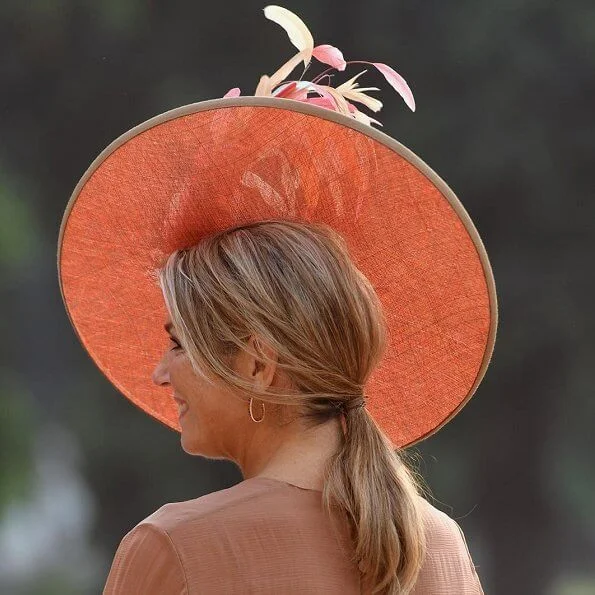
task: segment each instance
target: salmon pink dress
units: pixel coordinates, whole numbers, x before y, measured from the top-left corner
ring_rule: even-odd
[[[109,595],[281,594],[318,595],[322,594],[353,595],[362,593],[358,567],[354,561],[347,520],[338,515],[336,523],[328,520],[322,507],[321,491],[306,489],[273,478],[255,477],[243,481],[234,486],[187,501],[166,504],[138,524],[124,536],[116,552],[103,593]],[[461,529],[456,522],[424,500],[425,521],[428,549],[413,595],[484,595]]]

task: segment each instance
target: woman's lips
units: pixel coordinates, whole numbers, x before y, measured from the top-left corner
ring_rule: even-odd
[[[181,419],[187,411],[189,408],[189,406],[187,402],[177,397],[174,397],[174,399],[178,405],[178,409],[179,419]]]

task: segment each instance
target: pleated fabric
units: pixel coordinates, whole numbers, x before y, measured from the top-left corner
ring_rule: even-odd
[[[191,500],[166,504],[135,526],[122,540],[116,552],[103,593],[107,595],[190,595],[218,593],[233,594],[326,594],[349,595],[362,593],[359,569],[353,559],[354,552],[346,519],[340,515],[330,521],[322,508],[321,491],[305,489],[273,478],[257,477],[245,480],[235,486]],[[428,544],[426,559],[413,595],[483,595],[483,591],[462,531],[456,522],[424,500],[425,522]]]

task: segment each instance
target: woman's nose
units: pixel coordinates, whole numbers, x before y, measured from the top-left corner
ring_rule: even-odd
[[[169,384],[169,375],[165,361],[164,357],[158,364],[154,370],[152,375],[152,379],[154,383],[158,385]]]

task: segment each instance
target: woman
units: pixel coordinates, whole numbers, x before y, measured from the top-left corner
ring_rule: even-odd
[[[394,592],[439,593],[481,593],[480,583],[457,524],[418,495],[417,483],[361,404],[361,390],[384,349],[385,333],[382,312],[371,286],[353,265],[343,244],[330,228],[279,221],[243,226],[212,236],[190,250],[172,254],[161,274],[171,343],[154,372],[154,382],[172,387],[180,415],[182,448],[189,454],[236,461],[245,480],[232,488],[194,500],[164,506],[129,533],[118,550],[104,593],[242,593],[360,593],[355,551],[377,587]],[[354,525],[354,546],[350,547],[349,530],[343,526],[337,546],[321,505],[337,504]],[[236,395],[237,388],[253,394],[248,403]],[[296,391],[273,399],[268,392]],[[324,393],[351,397],[321,398]]]
[[[73,193],[62,223],[58,256],[61,291],[74,327],[97,365],[130,400],[159,421],[181,432],[182,448],[190,454],[236,462],[245,479],[234,487],[188,501],[167,504],[132,528],[117,550],[104,591],[107,595],[142,593],[412,593],[427,595],[483,593],[460,527],[423,498],[422,489],[402,458],[401,449],[430,435],[455,415],[473,394],[488,366],[495,338],[497,309],[493,278],[481,240],[461,204],[445,183],[408,149],[376,131],[337,98],[334,111],[311,103],[307,93],[289,98],[235,96],[176,109],[141,124],[112,143],[91,166]],[[294,81],[281,85],[277,73],[258,84],[264,95],[305,90]],[[313,56],[333,62],[329,46],[317,52],[308,41],[290,65]],[[269,18],[286,24],[284,9],[269,7]],[[162,323],[171,340],[164,348]]]

